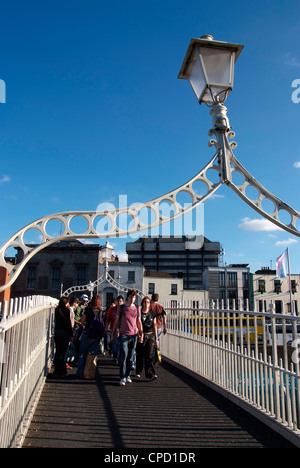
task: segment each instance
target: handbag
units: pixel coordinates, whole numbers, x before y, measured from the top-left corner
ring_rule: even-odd
[[[156,348],[155,355],[155,364],[161,364],[162,360],[161,355],[159,349]]]
[[[95,379],[96,375],[97,358],[98,357],[90,354],[89,353],[86,357],[86,362],[83,375],[84,379],[91,380]]]

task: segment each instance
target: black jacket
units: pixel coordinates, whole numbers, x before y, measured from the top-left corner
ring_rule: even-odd
[[[55,330],[64,330],[68,332],[70,337],[74,334],[73,333],[70,316],[70,311],[68,308],[64,307],[63,308],[57,307],[55,310]]]

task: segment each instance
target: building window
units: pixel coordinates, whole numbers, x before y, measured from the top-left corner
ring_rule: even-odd
[[[246,272],[242,273],[243,288],[249,288],[249,276],[248,272],[244,273]]]
[[[282,301],[278,300],[275,300],[275,313],[282,314],[283,312],[282,305]]]
[[[34,266],[29,266],[27,270],[27,289],[34,289],[35,287],[36,271],[36,267]]]
[[[249,294],[249,290],[245,289],[243,291],[243,310],[247,310],[248,307],[246,306],[249,306],[249,298],[250,300]]]
[[[80,286],[81,285],[85,285],[86,283],[86,267],[84,266],[85,267],[79,266],[81,267],[77,267],[76,285]]]
[[[225,289],[220,289],[220,300],[223,301],[221,300],[225,301],[226,299],[226,293]]]
[[[177,284],[171,284],[171,294],[173,295],[177,295]]]
[[[220,288],[225,288],[225,272],[220,272],[219,275]]]
[[[108,307],[112,304],[114,297],[114,296],[112,292],[107,292],[106,295],[106,307]]]
[[[237,306],[237,302],[238,298],[237,290],[228,290],[227,293],[227,299],[229,299],[229,305],[230,309]]]
[[[109,270],[108,272],[111,277],[111,278],[115,279],[115,270]]]
[[[296,286],[299,284],[294,280],[291,280],[291,285],[292,293],[295,294],[293,293],[297,292]]]
[[[135,282],[135,271],[128,271],[128,282]]]
[[[59,290],[60,288],[60,267],[52,267],[51,276],[51,286],[52,290]]]
[[[148,286],[148,294],[154,294],[155,292],[155,283],[149,283]]]
[[[281,291],[281,281],[279,280],[274,280],[274,289],[277,294],[279,294]]]
[[[237,286],[237,273],[235,272],[228,272],[227,278],[228,284],[227,286],[230,288],[236,288]]]
[[[260,300],[258,301],[259,307],[259,312],[265,312],[267,311],[267,307],[266,302],[265,300]]]
[[[258,290],[261,294],[265,293],[266,289],[265,288],[265,280],[261,279],[259,279],[258,282]]]

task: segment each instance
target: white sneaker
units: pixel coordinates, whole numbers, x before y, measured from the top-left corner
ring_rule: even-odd
[[[125,378],[122,378],[120,381],[120,385],[123,386],[125,386],[126,382]]]
[[[130,377],[127,377],[126,380],[127,383],[132,383],[132,381]]]

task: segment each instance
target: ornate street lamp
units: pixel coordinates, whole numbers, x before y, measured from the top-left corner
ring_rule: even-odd
[[[197,98],[199,104],[206,103],[211,109],[210,113],[212,117],[213,128],[209,134],[210,136],[214,134],[216,138],[216,142],[212,141],[216,148],[219,156],[218,161],[221,169],[219,174],[222,181],[228,185],[232,182],[230,166],[231,146],[228,142],[227,137],[231,138],[235,135],[230,130],[229,122],[227,116],[227,109],[223,104],[233,87],[234,69],[235,62],[243,48],[243,45],[228,43],[227,42],[215,41],[211,35],[205,35],[198,39],[191,39],[188,49],[179,73],[178,78],[188,80]]]
[[[110,260],[111,260],[113,250],[114,250],[113,246],[110,245],[108,241],[107,241],[104,248],[103,246],[101,249],[101,255],[103,259],[107,262]]]
[[[234,65],[244,45],[240,45],[217,41],[216,42],[210,34],[197,39],[191,39],[188,49],[179,74],[178,78],[183,79],[187,79],[190,83],[199,103],[213,104],[224,103],[229,93],[233,89]]]

